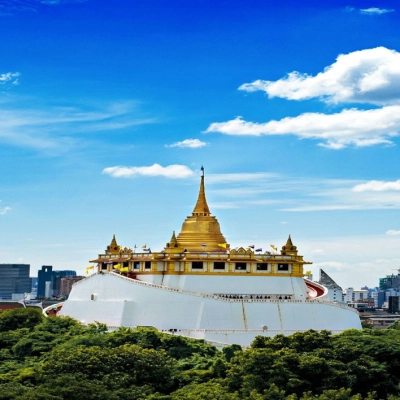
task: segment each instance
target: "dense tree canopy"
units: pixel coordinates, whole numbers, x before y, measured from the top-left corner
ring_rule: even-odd
[[[397,328],[386,330],[350,330],[334,336],[329,331],[297,333],[291,336],[257,337],[247,350],[235,344],[219,350],[199,340],[194,340],[175,335],[163,334],[152,328],[121,329],[108,333],[105,324],[97,323],[84,327],[71,318],[43,318],[40,312],[32,308],[4,311],[0,313],[0,399],[14,400],[125,400],[129,399],[172,400],[347,400],[400,399],[400,332]]]

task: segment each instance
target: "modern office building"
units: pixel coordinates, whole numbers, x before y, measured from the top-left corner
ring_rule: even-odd
[[[38,281],[37,298],[44,299],[42,298],[57,297],[61,295],[61,279],[67,277],[76,277],[76,272],[71,270],[53,271],[53,266],[42,266],[41,270],[38,271]]]
[[[0,299],[13,300],[20,300],[24,298],[25,294],[31,292],[31,278],[29,277],[30,265],[28,264],[0,264]]]

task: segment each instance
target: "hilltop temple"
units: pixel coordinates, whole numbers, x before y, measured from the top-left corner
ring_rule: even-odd
[[[336,333],[351,328],[362,328],[357,311],[343,304],[331,301],[328,288],[304,277],[303,266],[311,263],[304,260],[289,236],[280,251],[264,252],[250,248],[231,249],[222,233],[218,220],[210,213],[205,194],[205,179],[203,170],[197,201],[192,214],[186,218],[178,235],[174,232],[162,251],[156,253],[147,248],[140,252],[118,245],[115,234],[103,254],[91,261],[96,265],[94,273],[87,278],[74,284],[68,300],[61,305],[58,315],[71,316],[85,324],[97,321],[107,324],[110,328],[123,326],[127,327],[152,326],[159,330],[205,340],[222,345],[235,343],[248,346],[256,335],[273,336],[277,334],[289,334],[310,329],[321,330],[326,329]]]

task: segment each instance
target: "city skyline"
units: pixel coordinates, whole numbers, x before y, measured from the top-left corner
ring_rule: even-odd
[[[222,232],[232,248],[253,245],[266,251],[284,245],[289,234],[305,259],[315,264],[309,266],[316,280],[321,267],[342,287],[378,286],[378,280],[400,268],[400,178],[398,170],[400,117],[400,17],[395,1],[365,2],[329,1],[322,4],[252,0],[228,2],[162,0],[143,3],[117,0],[110,5],[91,0],[24,0],[0,4],[2,30],[0,74],[0,179],[1,263],[27,263],[35,271],[48,264],[59,270],[76,270],[78,275],[84,275],[88,263],[106,248],[115,233],[119,245],[160,251],[194,208],[202,165],[205,169],[206,194],[211,213],[218,218]]]

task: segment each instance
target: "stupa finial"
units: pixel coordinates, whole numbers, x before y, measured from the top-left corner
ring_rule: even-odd
[[[197,216],[201,215],[204,216],[208,216],[211,214],[207,203],[205,194],[204,175],[204,168],[202,165],[201,169],[202,173],[201,177],[200,188],[198,197],[197,202],[192,213],[193,216]]]

